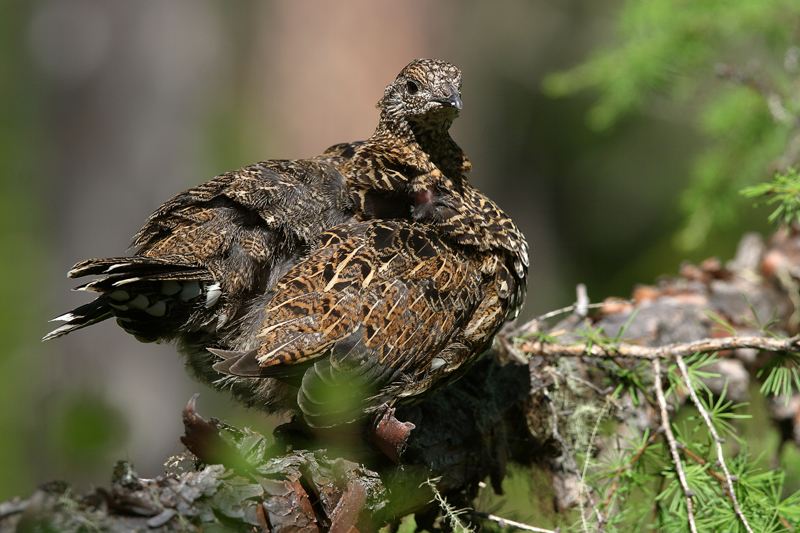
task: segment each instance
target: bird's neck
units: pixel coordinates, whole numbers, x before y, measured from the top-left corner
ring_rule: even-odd
[[[393,151],[398,162],[415,167],[418,172],[429,172],[428,166],[433,166],[453,180],[459,182],[463,180],[463,175],[471,170],[471,164],[463,151],[449,134],[449,128],[452,124],[452,120],[430,123],[401,120],[399,121],[381,121],[371,139],[378,146],[404,147],[401,151]]]

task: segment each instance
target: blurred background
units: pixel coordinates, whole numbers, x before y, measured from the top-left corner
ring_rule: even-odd
[[[42,345],[40,338],[52,328],[46,321],[89,300],[88,295],[68,291],[76,284],[65,276],[71,265],[85,258],[123,255],[132,237],[153,210],[176,193],[225,172],[263,159],[311,157],[334,143],[368,138],[378,121],[377,100],[402,67],[416,57],[435,57],[455,63],[463,72],[463,110],[451,132],[475,165],[470,179],[515,219],[527,236],[532,251],[527,317],[571,304],[576,283],[586,283],[592,300],[629,295],[635,283],[652,283],[658,275],[676,273],[681,259],[731,258],[742,228],[767,230],[763,213],[723,232],[694,252],[678,251],[673,243],[681,218],[677,208],[693,159],[705,143],[693,124],[690,106],[634,113],[601,133],[586,126],[592,94],[554,100],[542,92],[545,75],[572,67],[617,38],[615,18],[623,1],[545,0],[484,2],[461,0],[386,2],[355,0],[328,2],[188,0],[4,0],[0,5],[0,377],[0,500],[30,493],[38,482],[65,478],[78,490],[107,483],[115,459],[131,459],[142,477],[159,476],[168,457],[181,451],[181,410],[192,394],[200,391],[199,413],[267,432],[273,423],[188,379],[173,347],[140,344],[110,321]]]

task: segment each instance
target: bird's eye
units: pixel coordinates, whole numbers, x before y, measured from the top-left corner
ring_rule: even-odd
[[[412,80],[408,80],[410,81],[407,81],[407,89],[408,93],[412,95],[418,92],[419,88],[418,84]]]

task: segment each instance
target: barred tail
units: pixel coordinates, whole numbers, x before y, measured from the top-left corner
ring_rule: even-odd
[[[66,323],[45,336],[43,340],[52,339],[115,316],[120,326],[143,342],[153,342],[173,338],[180,329],[197,322],[201,323],[214,317],[213,309],[222,291],[207,269],[169,258],[134,257],[129,257],[85,260],[75,265],[68,275],[72,278],[94,275],[102,276],[73,290],[100,293],[95,300],[54,319]]]
[[[51,322],[62,321],[66,323],[55,329],[43,337],[42,341],[45,341],[65,335],[75,330],[83,328],[97,323],[112,317],[113,313],[105,298],[101,297],[91,302],[81,306],[65,314],[51,320]]]

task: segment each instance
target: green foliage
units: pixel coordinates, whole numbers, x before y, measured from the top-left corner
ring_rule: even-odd
[[[688,366],[689,373],[688,378],[692,386],[697,390],[708,392],[706,385],[702,380],[717,377],[717,374],[711,372],[703,371],[703,368],[715,362],[718,358],[716,353],[708,354],[697,354],[691,358],[687,358],[686,362]],[[688,376],[682,376],[678,371],[678,366],[673,364],[669,366],[667,375],[670,385],[669,391],[675,396],[675,401],[679,402],[683,382]]]
[[[574,332],[578,337],[582,338],[582,342],[586,345],[586,352],[590,354],[594,344],[606,351],[614,351],[616,345],[623,341],[625,333],[637,315],[639,310],[636,308],[629,318],[614,338],[606,338],[603,326],[595,328],[588,320],[579,331]]]
[[[735,222],[741,202],[737,191],[765,176],[770,165],[783,169],[797,162],[797,155],[785,150],[794,130],[800,107],[797,79],[797,20],[800,15],[800,3],[793,0],[632,0],[624,4],[618,24],[621,39],[616,47],[596,53],[583,64],[567,72],[553,74],[545,80],[544,89],[553,96],[566,96],[587,88],[595,89],[600,94],[588,117],[590,126],[597,130],[608,129],[629,113],[672,106],[671,115],[682,115],[687,107],[709,142],[693,166],[690,186],[680,200],[686,222],[676,241],[684,248],[693,249],[701,245],[710,230]],[[711,80],[713,72],[729,81]]]
[[[735,328],[715,313],[707,309],[706,315],[718,325],[714,327],[713,326],[712,331],[720,331],[726,333],[731,336],[736,334]]]
[[[779,226],[784,225],[788,228],[793,223],[800,220],[800,174],[797,167],[791,167],[784,173],[779,172],[775,174],[772,182],[760,184],[745,188],[740,193],[746,197],[758,199],[756,205],[777,205],[769,217],[770,222]]]
[[[717,444],[696,408],[709,414],[714,428],[722,439],[739,443],[738,451],[725,459],[739,504],[753,531],[787,531],[800,525],[800,492],[784,495],[785,473],[779,469],[764,471],[760,468],[761,457],[752,458],[745,443],[738,435],[737,421],[748,417],[741,412],[746,404],[735,404],[725,399],[725,390],[716,399],[702,382],[714,375],[703,369],[718,359],[716,354],[695,356],[687,359],[688,377],[671,368],[666,375],[671,387],[665,394],[676,399],[687,392],[689,383],[697,392],[701,405],[682,407],[683,401],[671,402],[675,412],[671,425],[688,486],[692,492],[693,512],[699,531],[746,531],[727,491],[726,479],[717,450]],[[663,432],[639,431],[634,424],[627,424],[626,436],[608,435],[602,439],[604,452],[596,457],[589,453],[581,457],[590,474],[584,478],[596,503],[597,515],[588,513],[570,531],[593,531],[599,526],[593,520],[598,515],[604,519],[607,532],[640,531],[652,528],[662,531],[687,531],[688,517],[685,493],[679,481],[678,470]],[[643,364],[630,369],[618,369],[617,376],[641,388],[634,391],[629,385],[625,393],[646,397],[653,382],[652,366]],[[630,373],[639,373],[638,377],[631,378]]]
[[[707,384],[720,377],[709,369],[720,360],[718,353],[700,353],[684,358],[682,368],[678,358],[662,359],[661,374],[656,374],[653,360],[626,357],[627,348],[621,343],[630,321],[611,339],[601,327],[582,323],[580,331],[569,333],[580,338],[588,354],[591,347],[605,356],[584,358],[584,364],[593,361],[589,380],[601,378],[614,389],[611,394],[595,388],[599,396],[593,399],[586,389],[582,391],[570,387],[570,369],[576,367],[572,359],[561,359],[556,375],[563,377],[565,386],[553,383],[554,394],[548,396],[555,405],[554,412],[569,413],[569,418],[556,422],[560,428],[565,466],[575,459],[584,500],[569,531],[688,531],[687,494],[692,502],[692,514],[700,531],[789,531],[800,526],[799,493],[786,489],[786,472],[780,468],[764,469],[769,460],[749,450],[760,447],[756,439],[740,436],[743,427],[754,424],[763,429],[757,420],[750,422],[749,403],[735,403],[729,398],[727,383],[713,393]],[[790,394],[792,381],[800,387],[797,370],[800,354],[777,354],[762,371],[767,380],[761,392]],[[746,320],[763,334],[783,339],[770,329],[777,324],[775,314],[766,319],[760,318],[751,302],[746,300],[753,319]],[[653,390],[658,378],[665,387],[664,396],[669,405],[669,421],[661,420],[661,402]],[[708,311],[718,330],[735,337],[737,331],[723,318]],[[654,418],[646,424],[636,421],[629,408]],[[580,412],[582,418],[580,427],[569,420]],[[688,488],[688,494],[680,480],[680,470]],[[675,462],[672,447],[676,450],[680,461]],[[665,424],[669,424],[671,435],[667,433]],[[605,423],[616,419],[618,424]]]
[[[615,397],[620,395],[624,392],[630,396],[633,404],[637,408],[640,404],[640,399],[637,391],[644,390],[645,383],[641,381],[641,364],[630,368],[620,367],[618,372],[614,381],[618,382],[616,388],[613,393]]]
[[[760,378],[762,374],[767,373],[761,388],[761,392],[776,395],[785,395],[787,403],[790,394],[792,393],[792,382],[800,391],[800,354],[777,354],[764,365],[759,371],[757,375]]]
[[[680,200],[685,220],[675,242],[686,249],[698,249],[712,230],[736,223],[744,198],[756,199],[756,205],[772,206],[771,223],[786,226],[800,222],[800,152],[796,149],[800,133],[800,35],[797,31],[800,4],[794,0],[631,0],[625,3],[618,20],[620,41],[574,69],[547,77],[544,89],[554,96],[567,96],[584,89],[594,89],[599,96],[587,119],[591,128],[605,131],[633,112],[667,112],[674,117],[690,117],[707,140],[693,166],[690,183]],[[751,531],[789,531],[800,525],[800,493],[786,494],[784,473],[781,469],[760,470],[761,460],[750,456],[748,444],[737,434],[746,406],[726,399],[727,385],[717,397],[707,389],[708,365],[718,360],[716,354],[687,358],[684,372],[673,363],[660,378],[670,384],[666,394],[673,410],[668,423],[674,437],[668,437],[663,420],[660,433],[638,430],[634,424],[626,424],[627,438],[605,436],[602,455],[582,454],[589,475],[583,479],[591,488],[596,513],[584,513],[573,530],[639,531],[650,528],[667,531],[688,531],[687,497],[691,498],[698,530],[746,531],[744,515]],[[655,376],[651,361],[602,360],[597,369],[614,388],[615,402],[636,406],[647,402],[656,414],[663,407],[652,393]],[[800,383],[800,354],[785,353],[774,356],[757,374],[764,381],[760,393],[789,396]],[[606,339],[601,328],[585,328],[581,336],[587,347],[598,346],[612,351],[622,338]],[[748,301],[753,318],[745,320],[764,334],[777,338],[775,315],[763,320]],[[732,336],[738,333],[725,319],[709,311],[716,330]],[[693,396],[694,407],[684,408],[687,395]],[[677,465],[670,449],[670,440],[680,458]],[[771,183],[752,185],[773,173]],[[680,469],[690,492],[679,481]],[[731,482],[735,495],[728,493]]]
[[[737,434],[737,429],[731,421],[747,419],[751,417],[749,415],[736,412],[747,405],[746,403],[734,404],[726,399],[727,383],[715,403],[712,393],[706,389],[708,406],[707,410],[710,416],[712,424],[719,434],[727,434],[741,444],[746,446],[746,442]]]
[[[607,351],[613,351],[613,341],[605,336],[605,332],[603,326],[595,328],[592,324],[587,322],[582,329],[581,329],[575,333],[582,339],[578,343],[586,345],[586,354],[590,353],[594,346],[596,345]]]
[[[770,318],[765,321],[760,318],[754,306],[747,295],[743,293],[743,295],[748,305],[748,307],[754,319],[751,319],[747,317],[743,317],[745,321],[753,326],[765,335],[771,336],[775,338],[779,338],[781,337],[770,329],[779,323],[778,317],[778,309],[775,308]]]

